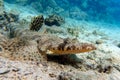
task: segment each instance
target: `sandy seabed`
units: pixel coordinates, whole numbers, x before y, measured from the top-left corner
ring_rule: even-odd
[[[109,24],[101,22],[94,22],[78,21],[70,19],[66,19],[66,23],[64,25],[63,24],[61,29],[65,29],[62,31],[66,33],[63,34],[57,33],[60,37],[68,37],[75,38],[76,34],[67,33],[67,35],[65,30],[67,30],[67,28],[72,28],[76,33],[77,31],[77,39],[81,42],[86,42],[96,44],[94,45],[98,48],[95,51],[78,54],[76,54],[75,58],[79,61],[81,62],[79,63],[74,63],[76,64],[70,63],[64,64],[55,62],[50,60],[51,61],[46,62],[42,62],[38,64],[34,62],[29,62],[13,61],[8,59],[1,56],[0,59],[0,80],[120,80],[120,76],[119,78],[120,72],[120,46],[118,46],[120,43],[120,29],[118,25]],[[21,10],[27,11],[20,14],[21,21],[23,18],[25,19],[29,21],[30,21],[30,18],[38,14],[24,9],[26,8],[22,9],[22,6],[19,11],[18,9],[18,12],[22,12]],[[8,8],[8,6],[11,4],[6,4],[6,10],[10,11],[11,9],[12,11],[14,5]]]

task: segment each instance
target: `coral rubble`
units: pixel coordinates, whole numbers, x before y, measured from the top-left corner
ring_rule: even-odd
[[[24,39],[15,38],[8,40],[9,39],[5,40],[3,41],[5,42],[0,42],[0,46],[2,50],[0,53],[0,55],[7,58],[12,60],[27,61],[31,61],[40,62],[42,59],[42,57],[38,50],[37,45],[37,43],[33,41],[27,41]]]
[[[18,21],[18,15],[16,14],[4,12],[3,14],[0,14],[0,28],[6,29],[6,31],[12,22],[13,22],[13,23]]]

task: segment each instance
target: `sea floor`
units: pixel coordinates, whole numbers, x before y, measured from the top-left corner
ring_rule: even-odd
[[[65,65],[60,63],[49,61],[51,62],[48,62],[37,64],[33,62],[27,62],[13,61],[3,57],[0,57],[0,80],[120,80],[120,36],[120,25],[107,23],[101,22],[84,21],[80,21],[68,18],[66,18],[65,21],[66,21],[64,25],[60,26],[64,33],[63,34],[59,33],[54,33],[61,37],[65,37],[76,38],[81,42],[86,42],[94,44],[97,48],[96,50],[92,52],[82,53],[78,54],[75,56],[80,62],[75,65],[71,64],[67,64]],[[28,10],[28,8],[23,7],[11,4],[5,3],[6,4],[5,7],[8,12],[12,10],[13,11],[17,10],[20,15],[20,20],[25,19],[29,21],[34,16],[38,15],[38,13],[33,9]],[[68,27],[69,28],[74,31],[74,33],[67,32]],[[67,35],[66,32],[69,33]]]

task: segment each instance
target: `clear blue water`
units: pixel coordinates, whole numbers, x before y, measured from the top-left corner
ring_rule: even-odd
[[[73,19],[79,20],[83,20],[90,21],[88,20],[95,21],[101,21],[105,22],[110,23],[120,24],[120,0],[20,0],[22,1],[18,0],[4,0],[7,2],[12,4],[16,4],[24,6],[28,6],[27,5],[31,6],[37,11],[40,13],[47,14],[47,15],[52,14],[56,14],[61,15],[65,17],[69,17]]]

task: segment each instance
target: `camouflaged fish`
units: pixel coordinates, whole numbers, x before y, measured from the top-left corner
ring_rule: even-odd
[[[47,55],[45,54],[54,55],[59,55],[74,54],[86,52],[88,52],[96,49],[94,45],[86,43],[80,43],[78,40],[74,39],[66,38],[64,39],[54,35],[42,34],[41,36],[39,33],[39,35],[35,33],[30,33],[26,31],[25,30],[25,34],[24,32],[21,33],[21,37],[20,35],[18,39],[17,37],[12,39],[0,38],[0,56],[2,56],[13,60],[32,61],[39,61],[37,62],[41,61],[42,57],[42,55]]]
[[[46,54],[53,55],[61,55],[72,54],[76,54],[86,52],[88,52],[96,49],[96,47],[94,45],[86,43],[81,43],[77,40],[75,39],[65,38],[65,39],[57,37],[58,36],[54,36],[54,37],[50,35],[45,36],[44,34],[44,36],[40,38],[43,40],[39,40],[38,43],[39,49],[42,51],[46,51]]]

